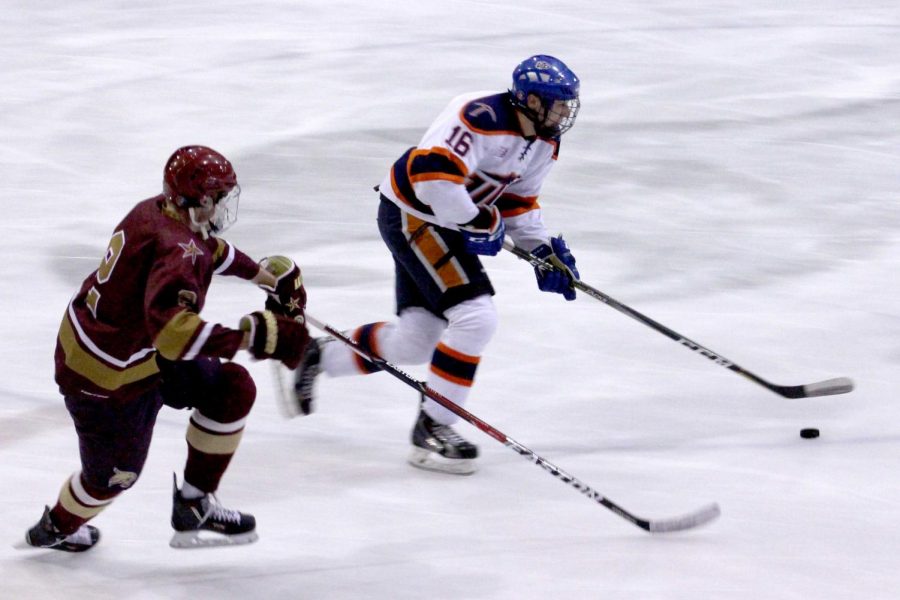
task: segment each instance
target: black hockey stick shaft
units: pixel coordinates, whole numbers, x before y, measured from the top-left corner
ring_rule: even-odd
[[[768,381],[719,354],[658,322],[589,285],[577,279],[573,286],[578,290],[655,330],[683,346],[732,371],[786,398],[795,398],[844,394],[853,390],[853,382],[849,378],[841,377],[803,385],[778,385]],[[540,269],[559,270],[556,266],[514,245],[510,240],[506,240],[503,247],[519,258]]]
[[[664,533],[694,528],[714,520],[721,513],[717,504],[712,504],[684,516],[669,519],[651,520],[638,517],[604,496],[600,493],[476,416],[428,386],[426,382],[418,380],[379,356],[362,348],[353,340],[340,331],[306,313],[306,321],[349,347],[360,356],[425,395],[523,457],[537,465],[550,474],[578,491],[586,497],[600,504],[619,516],[644,530],[653,533]]]

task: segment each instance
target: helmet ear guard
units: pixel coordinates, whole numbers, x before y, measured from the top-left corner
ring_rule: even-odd
[[[577,76],[560,60],[548,55],[535,55],[520,63],[513,72],[512,85],[509,90],[512,103],[533,122],[538,134],[554,137],[561,135],[573,126],[580,106],[579,96],[580,82]],[[536,109],[529,105],[529,96],[535,96],[540,102],[540,108]]]

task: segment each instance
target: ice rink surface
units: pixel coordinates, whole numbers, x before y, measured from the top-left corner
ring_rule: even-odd
[[[0,598],[354,598],[895,599],[900,593],[900,286],[897,275],[900,252],[900,7],[896,2],[817,0],[549,2],[321,1],[150,2],[0,0],[0,178],[2,182],[0,396]],[[163,410],[142,479],[94,521],[104,534],[101,544],[83,556],[14,548],[78,464],[75,434],[51,376],[54,339],[64,307],[81,280],[96,267],[115,224],[135,202],[159,192],[164,161],[178,145],[214,146],[233,160],[243,189],[239,221],[226,237],[253,257],[288,253],[304,267],[312,314],[342,329],[391,317],[393,310],[392,265],[376,231],[374,185],[454,95],[471,90],[505,90],[514,65],[532,53],[553,53],[583,80],[581,112],[541,193],[549,229],[565,233],[586,282],[776,383],[795,384],[848,375],[858,384],[851,395],[788,401],[680,347],[656,332],[585,296],[572,303],[537,291],[530,267],[507,253],[484,261],[497,289],[500,329],[485,354],[469,406],[474,413],[642,517],[669,517],[717,500],[722,518],[701,530],[666,536],[647,535],[463,422],[458,429],[483,451],[478,474],[465,478],[420,472],[404,463],[418,398],[390,376],[320,380],[318,413],[288,422],[278,414],[266,364],[240,359],[255,374],[260,392],[242,444],[219,492],[225,504],[256,514],[261,541],[241,548],[181,552],[168,548],[171,472],[183,469],[186,412]],[[218,280],[203,315],[228,325],[261,305],[261,293],[242,282]],[[803,427],[819,427],[821,438],[801,440]]]

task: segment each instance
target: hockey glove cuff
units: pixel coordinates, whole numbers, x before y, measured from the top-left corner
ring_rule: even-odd
[[[288,368],[295,369],[299,364],[303,356],[305,348],[310,339],[309,333],[305,325],[286,317],[279,315],[267,310],[254,312],[241,318],[240,329],[249,333],[250,340],[248,349],[253,356],[258,359],[275,359],[280,361]]]
[[[467,252],[475,254],[494,256],[502,250],[505,232],[505,225],[498,209],[494,206],[489,207],[478,206],[479,213],[475,218],[464,224],[460,224],[460,232],[464,238],[465,248]]]

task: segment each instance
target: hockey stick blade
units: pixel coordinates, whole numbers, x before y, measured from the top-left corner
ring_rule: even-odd
[[[647,527],[644,528],[651,533],[667,533],[681,531],[691,529],[702,526],[716,519],[722,514],[718,504],[713,503],[694,512],[683,516],[669,519],[655,520],[647,521]]]
[[[824,396],[850,393],[854,388],[854,383],[850,378],[844,377],[841,377],[810,384],[803,386],[805,397]]]
[[[749,374],[742,372],[746,377],[763,385],[774,392],[784,397],[792,399],[843,394],[851,392],[854,388],[854,384],[851,379],[844,377],[835,378],[813,383],[803,385],[785,386],[773,384],[760,380]]]

